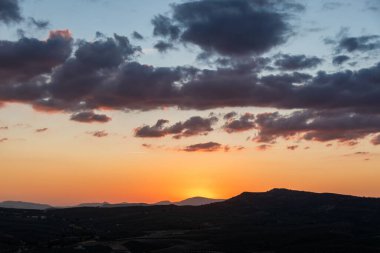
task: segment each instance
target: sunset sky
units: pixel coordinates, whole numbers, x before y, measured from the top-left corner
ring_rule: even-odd
[[[194,196],[228,198],[245,191],[265,191],[274,187],[380,197],[380,0],[312,0],[308,1],[252,0],[197,0],[191,1],[159,0],[0,0],[0,201],[15,200],[62,205],[71,205],[86,202],[155,202],[165,200],[175,201]]]

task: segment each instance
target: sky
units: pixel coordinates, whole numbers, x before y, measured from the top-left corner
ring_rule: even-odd
[[[309,1],[285,0],[195,0],[191,1],[159,0],[0,0],[0,201],[15,200],[62,205],[70,205],[87,202],[156,202],[164,200],[176,201],[190,197],[228,198],[245,191],[265,191],[275,187],[321,192],[331,192],[364,196],[380,196],[380,2],[376,0],[346,1],[325,0]]]

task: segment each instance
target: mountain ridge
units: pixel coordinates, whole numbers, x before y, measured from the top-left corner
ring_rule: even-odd
[[[46,204],[36,203],[32,202],[14,201],[6,201],[0,202],[0,208],[26,209],[37,210],[44,210],[54,208],[62,209],[63,208],[76,208],[85,207],[112,208],[117,207],[140,206],[149,206],[164,205],[168,205],[187,206],[185,205],[193,206],[197,206],[224,201],[226,199],[215,199],[197,196],[174,202],[172,202],[167,200],[149,204],[150,203],[130,203],[126,202],[116,203],[101,202],[85,203],[81,203],[77,205],[69,206],[54,206]]]
[[[352,198],[350,199],[380,200],[380,198],[376,197],[357,196],[353,195],[335,193],[325,192],[315,192],[282,188],[274,188],[270,190],[262,192],[253,192],[245,191],[235,196],[228,199],[216,199],[197,196],[188,198],[180,201],[174,202],[166,200],[153,203],[128,203],[130,202],[113,203],[105,202],[83,203],[71,206],[54,206],[46,204],[20,201],[6,201],[0,202],[0,208],[28,209],[43,210],[54,208],[69,208],[92,207],[111,208],[117,207],[140,206],[154,206],[165,205],[188,206],[198,206],[224,202],[229,203],[238,201],[243,202],[252,203],[252,198],[256,197],[260,198],[264,197],[279,198],[283,199],[287,197],[293,198],[298,197],[306,198],[312,196],[322,199],[328,198],[343,199]]]

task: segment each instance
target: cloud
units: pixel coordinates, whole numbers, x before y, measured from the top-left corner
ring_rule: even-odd
[[[344,4],[344,3],[339,2],[335,1],[331,1],[333,2],[324,2],[322,6],[322,10],[334,10],[339,8],[345,5]]]
[[[106,115],[102,114],[95,114],[94,112],[90,111],[85,111],[83,112],[79,112],[72,115],[70,119],[74,121],[85,123],[105,123],[110,121],[112,119]]]
[[[0,138],[0,143],[8,141],[8,138]]]
[[[19,1],[17,0],[1,0],[0,3],[0,22],[2,22],[6,24],[17,23],[23,20],[20,11]]]
[[[333,59],[332,63],[335,65],[340,65],[349,60],[350,58],[349,56],[345,55],[337,55],[339,56],[335,56]]]
[[[153,145],[144,143],[143,142],[142,147],[150,149],[153,147],[151,146]]]
[[[202,143],[191,145],[188,146],[181,150],[188,152],[213,152],[223,150],[223,146],[221,144],[214,142],[209,142],[205,143]]]
[[[135,137],[148,138],[152,138],[163,137],[167,134],[165,130],[164,129],[164,124],[165,124],[169,122],[168,120],[161,119],[157,121],[155,125],[151,126],[148,126],[146,125],[135,129],[135,134],[134,132]]]
[[[206,135],[213,130],[212,126],[219,120],[215,117],[203,118],[199,116],[194,116],[183,122],[178,122],[170,126],[165,126],[169,121],[162,119],[158,120],[156,124],[152,126],[148,126],[146,125],[135,129],[135,137],[150,138],[163,137],[168,135],[172,135],[174,139],[179,139],[183,137],[187,137],[199,135]]]
[[[226,113],[223,117],[223,119],[228,120],[232,119],[239,114],[235,113],[237,112],[231,111],[233,112]]]
[[[174,45],[172,43],[163,41],[158,41],[154,46],[154,48],[158,50],[160,53],[164,53],[168,51],[169,50],[174,49]]]
[[[375,145],[380,145],[380,134],[378,134],[378,135],[374,137],[371,141],[372,144]]]
[[[372,11],[377,12],[380,10],[380,4],[378,0],[367,0],[366,3],[366,5],[367,9]]]
[[[224,117],[228,116],[227,117],[227,121],[224,125],[223,128],[226,132],[230,133],[246,131],[255,128],[254,117],[254,115],[249,113],[244,113],[246,114],[241,115],[239,119],[234,119],[232,115],[227,113]]]
[[[322,59],[314,56],[312,57],[307,56],[303,55],[294,55],[282,54],[276,57],[279,58],[274,62],[275,66],[276,66],[281,70],[285,70],[289,71],[296,70],[301,70],[310,68],[314,68],[321,64],[323,61]]]
[[[46,132],[48,129],[49,128],[38,128],[40,129],[36,129],[35,132],[38,133]]]
[[[378,35],[364,35],[366,36],[352,37],[345,37],[341,39],[338,43],[337,48],[338,51],[342,51],[344,50],[348,52],[360,51],[364,52],[373,50],[378,49],[380,49],[380,36]]]
[[[32,38],[22,38],[19,40],[14,42],[10,41],[0,41],[0,86],[7,84],[13,84],[21,81],[25,81],[44,73],[50,73],[53,68],[61,64],[70,56],[72,47],[72,39],[70,33],[66,30],[64,31],[54,31],[50,32],[48,39],[43,41]]]
[[[297,145],[290,145],[292,146],[287,146],[287,149],[290,150],[294,151],[295,150],[300,146]]]
[[[259,54],[267,51],[276,46],[285,42],[291,33],[291,27],[289,24],[289,12],[301,11],[304,7],[291,1],[279,1],[275,0],[265,1],[235,0],[237,1],[221,0],[217,1],[211,0],[203,0],[174,4],[173,3],[171,16],[158,15],[152,21],[154,28],[153,35],[166,38],[170,41],[179,41],[185,43],[191,43],[197,45],[205,51],[218,54],[234,56],[238,55]]]
[[[319,142],[338,141],[349,145],[358,143],[356,141],[372,134],[380,132],[380,115],[362,114],[340,111],[336,112],[330,111],[315,111],[305,110],[294,112],[288,115],[282,115],[277,112],[273,113],[264,113],[256,115],[255,122],[257,126],[258,134],[253,140],[257,142],[273,143],[280,137],[287,139],[293,138]]]
[[[265,151],[271,148],[273,146],[266,144],[262,144],[256,147],[256,149],[260,151]]]
[[[0,130],[6,130],[10,129],[6,126],[2,126],[1,128],[0,126]]]
[[[284,109],[333,110],[349,110],[355,113],[380,113],[380,91],[379,87],[380,63],[373,66],[355,71],[338,71],[334,73],[319,72],[313,76],[308,74],[298,72],[274,74],[262,72],[268,61],[263,58],[259,60],[218,59],[220,63],[215,69],[200,69],[188,66],[168,67],[156,67],[139,63],[136,59],[140,52],[140,48],[132,45],[126,37],[117,35],[110,38],[103,37],[90,42],[81,41],[77,44],[75,52],[71,57],[72,41],[70,31],[52,31],[46,41],[29,38],[23,38],[16,42],[6,41],[0,44],[0,103],[15,102],[31,104],[35,110],[44,111],[80,112],[106,108],[117,110],[133,109],[140,110],[148,110],[166,107],[176,107],[182,109],[206,109],[228,107],[246,107],[251,106]]]
[[[90,134],[95,137],[100,138],[107,137],[109,135],[106,131],[102,130],[101,131],[97,131],[89,132],[87,133]]]
[[[132,34],[132,38],[138,40],[143,40],[144,38],[141,34],[136,31],[135,30]]]
[[[34,27],[38,29],[43,30],[48,28],[50,24],[49,21],[45,20],[36,20],[35,18],[31,17],[28,20],[28,25]]]

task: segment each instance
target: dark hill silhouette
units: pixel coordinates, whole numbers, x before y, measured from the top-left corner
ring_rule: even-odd
[[[21,248],[26,252],[65,252],[75,252],[80,248],[82,252],[129,252],[135,253],[150,252],[174,252],[178,253],[185,252],[248,252],[325,252],[329,253],[344,252],[380,252],[380,198],[366,198],[326,193],[315,193],[282,189],[274,189],[268,192],[250,193],[246,192],[225,201],[199,206],[186,206],[166,205],[101,208],[83,207],[62,209],[34,210],[0,209],[0,246],[1,252],[16,252]]]

